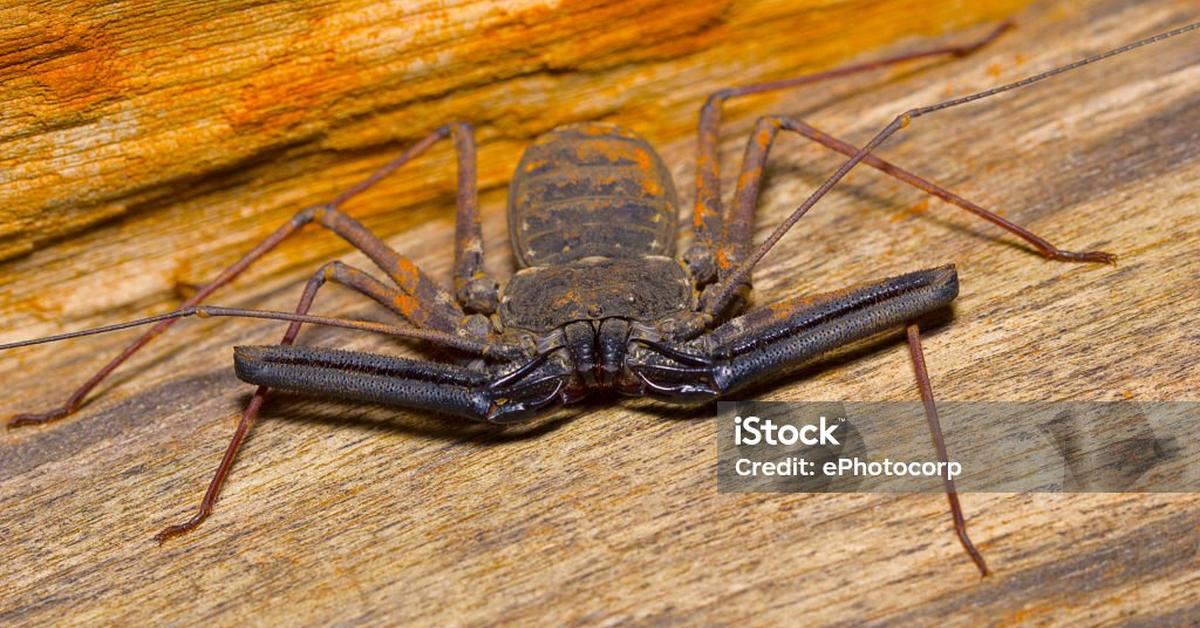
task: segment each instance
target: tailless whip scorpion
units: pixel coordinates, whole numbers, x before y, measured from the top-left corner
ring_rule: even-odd
[[[476,178],[476,149],[470,124],[444,124],[329,203],[304,209],[170,313],[93,329],[1,345],[0,350],[154,323],[53,411],[12,416],[9,427],[48,423],[77,412],[92,389],[141,348],[180,319],[189,316],[226,316],[277,319],[290,323],[279,345],[235,347],[235,369],[239,379],[257,386],[194,517],[157,534],[158,542],[191,530],[209,516],[238,451],[272,388],[422,410],[499,425],[525,420],[602,389],[690,404],[724,396],[794,369],[835,348],[903,327],[939,461],[948,461],[916,320],[949,305],[959,293],[954,265],[921,270],[828,293],[792,298],[758,308],[748,308],[750,272],[785,233],[860,162],[955,205],[1023,239],[1047,259],[1111,264],[1115,258],[1106,252],[1070,252],[950,191],[872,154],[885,140],[920,116],[1001,94],[1119,54],[1200,28],[1191,24],[1007,84],[900,113],[860,148],[791,117],[771,114],[758,119],[744,153],[731,205],[722,205],[717,141],[723,102],[739,96],[788,89],[919,59],[968,55],[1008,30],[1007,22],[976,42],[917,51],[793,78],[720,90],[709,96],[700,112],[691,247],[676,256],[678,200],[672,178],[656,151],[639,135],[615,124],[583,123],[558,127],[536,139],[523,154],[508,190],[508,225],[518,270],[503,287],[485,270]],[[458,180],[453,291],[445,289],[340,208],[447,137],[456,147]],[[200,304],[283,241],[311,223],[330,230],[367,255],[391,283],[336,260],[324,265],[309,279],[294,313],[204,306]],[[756,208],[769,149],[780,130],[795,133],[849,158],[758,245],[751,242]],[[422,341],[447,350],[444,362],[293,345],[303,323],[381,333]],[[329,281],[369,297],[409,323],[405,326],[308,315],[316,294]],[[985,560],[969,539],[952,478],[942,478],[957,537],[983,576],[989,573]]]

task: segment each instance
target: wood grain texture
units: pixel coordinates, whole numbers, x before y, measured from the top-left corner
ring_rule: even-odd
[[[326,196],[367,162],[358,158],[391,150],[450,119],[468,119],[480,126],[489,149],[480,175],[483,187],[503,186],[522,146],[536,134],[563,123],[620,114],[656,131],[656,139],[682,136],[690,125],[679,114],[711,87],[830,64],[858,50],[875,48],[905,35],[936,34],[1003,15],[1028,0],[1000,0],[967,10],[957,1],[792,2],[708,0],[702,2],[474,0],[459,3],[328,0],[300,3],[239,1],[142,3],[81,1],[28,2],[0,10],[0,71],[5,105],[0,118],[0,259],[28,252],[48,239],[65,236],[114,217],[178,206],[181,194],[204,196],[205,205],[244,204],[249,179],[263,177],[293,196],[277,199],[289,207],[308,194]],[[394,182],[389,195],[412,205],[436,201],[450,189],[443,168],[431,167]],[[844,27],[853,17],[860,31],[847,39]],[[266,203],[254,202],[256,218],[267,219]],[[887,17],[906,12],[902,22]]]
[[[242,622],[589,623],[867,621],[905,623],[1186,621],[1198,615],[1200,498],[1194,495],[965,495],[970,530],[997,574],[982,582],[954,540],[942,495],[733,495],[716,493],[713,412],[598,399],[539,423],[501,431],[398,411],[277,395],[246,445],[212,518],[193,534],[156,548],[153,533],[192,514],[250,390],[231,374],[231,345],[277,342],[278,325],[208,320],[182,324],[109,380],[77,416],[49,427],[7,431],[0,448],[0,622]],[[646,20],[642,3],[535,5],[472,2],[441,9],[397,5],[351,10],[330,1],[301,16],[282,2],[203,10],[181,2],[146,15],[115,5],[29,3],[0,19],[6,137],[0,140],[0,228],[9,260],[0,266],[0,342],[169,310],[189,284],[201,283],[297,210],[343,188],[436,123],[460,117],[480,123],[484,219],[490,270],[509,274],[503,186],[528,137],[563,121],[595,118],[627,123],[655,141],[689,201],[695,111],[712,89],[974,36],[992,19],[1015,12],[1018,29],[976,56],[840,81],[826,87],[731,103],[722,143],[728,179],[757,113],[794,114],[849,141],[862,142],[900,111],[1013,79],[1196,19],[1193,2],[1044,3],[772,2],[694,4],[672,19]],[[963,287],[951,321],[928,334],[925,349],[938,398],[970,400],[1199,400],[1200,258],[1200,39],[1185,36],[995,100],[922,118],[880,150],[883,156],[1004,214],[1069,249],[1105,249],[1121,256],[1118,267],[1050,263],[957,211],[867,170],[857,171],[789,234],[754,276],[759,302],[944,263],[957,263]],[[451,266],[452,155],[444,146],[347,209],[444,282]],[[884,341],[761,391],[766,399],[916,399],[904,345]],[[130,338],[120,334],[7,353],[0,360],[4,412],[44,410]],[[364,261],[331,236],[312,229],[215,299],[219,303],[289,310],[320,260]],[[840,160],[789,136],[779,139],[756,231],[764,237]],[[310,328],[303,342],[391,352],[407,351],[387,340]],[[318,298],[318,312],[384,318],[359,297],[331,289]]]

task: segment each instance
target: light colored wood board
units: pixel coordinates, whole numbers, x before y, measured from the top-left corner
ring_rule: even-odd
[[[276,342],[280,327],[256,322],[195,321],[175,330],[112,379],[78,416],[50,427],[6,432],[0,453],[1,618],[14,623],[147,621],[308,622],[407,620],[417,623],[820,622],[1083,623],[1195,619],[1200,498],[1193,495],[965,495],[971,532],[997,573],[982,583],[954,540],[942,495],[728,495],[715,492],[712,410],[680,411],[645,403],[586,402],[551,421],[500,432],[405,412],[277,396],[241,454],[216,513],[198,532],[157,549],[150,535],[192,514],[250,390],[231,375],[230,345]],[[1048,263],[961,213],[865,170],[812,211],[755,274],[758,299],[764,301],[953,261],[963,282],[952,320],[927,334],[926,352],[938,398],[970,400],[1198,400],[1199,190],[1200,46],[1186,36],[994,101],[921,119],[880,152],[1072,249],[1103,248],[1122,257],[1117,267]],[[313,162],[287,160],[204,179],[204,191],[75,235],[3,266],[4,340],[105,322],[172,307],[171,280],[200,281],[233,259],[249,242],[321,191],[290,192]],[[791,113],[858,143],[902,110],[1015,78],[1195,19],[1190,2],[1036,4],[1017,14],[1018,29],[976,56],[734,106],[722,142],[726,164],[734,164],[756,113]],[[888,341],[761,391],[767,399],[915,399],[916,393],[904,346]],[[129,337],[102,337],[8,354],[0,363],[8,411],[38,409],[77,382]],[[385,213],[393,187],[351,209],[441,280],[448,278],[451,244],[446,188],[398,216]],[[286,310],[319,258],[366,262],[314,230],[217,301]],[[757,231],[763,238],[839,161],[786,136],[778,142]],[[698,99],[678,111],[680,136],[654,137],[683,191],[692,177],[687,126]],[[484,195],[486,240],[497,272],[509,269],[501,187]],[[310,329],[306,342],[395,352],[394,342]],[[320,170],[342,185],[386,158],[380,149]],[[317,304],[321,312],[378,317],[361,299],[332,289]],[[688,79],[705,89],[726,84],[697,66]],[[913,37],[860,56],[916,48],[929,39]],[[448,151],[419,175],[448,177]],[[230,195],[214,214],[200,208],[223,190]],[[641,129],[634,110],[607,117]],[[953,40],[980,32],[978,27],[946,34]]]

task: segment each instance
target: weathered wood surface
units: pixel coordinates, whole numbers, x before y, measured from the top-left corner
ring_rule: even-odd
[[[501,432],[404,412],[277,396],[237,462],[215,515],[195,533],[157,548],[151,534],[192,514],[249,391],[230,372],[231,345],[276,342],[280,327],[256,322],[193,321],[180,326],[112,378],[77,416],[49,427],[6,432],[0,447],[0,619],[7,623],[154,621],[352,621],[605,623],[622,620],[782,623],[798,620],[1105,621],[1196,616],[1199,499],[1194,495],[967,495],[970,530],[998,573],[982,583],[954,541],[941,495],[721,495],[715,490],[713,412],[598,400],[548,422]],[[747,79],[773,77],[978,34],[987,20],[1015,13],[1020,28],[978,55],[732,104],[722,146],[730,172],[756,112],[788,112],[858,143],[903,109],[993,85],[1195,19],[1193,3],[1165,1],[1042,4],[874,3],[682,3],[671,9],[634,3],[346,9],[330,2],[299,16],[282,3],[205,10],[183,3],[147,14],[123,6],[28,4],[3,10],[0,56],[5,136],[0,145],[0,220],[10,261],[0,265],[0,339],[11,340],[171,309],[188,285],[202,282],[298,209],[343,188],[437,122],[460,117],[479,122],[488,267],[505,276],[511,267],[503,216],[504,183],[522,144],[539,131],[569,119],[604,118],[639,128],[659,146],[688,199],[695,113],[705,92]],[[940,399],[1197,399],[1200,246],[1200,43],[1191,35],[989,102],[920,119],[881,153],[1071,248],[1104,248],[1122,257],[1117,268],[1050,263],[943,204],[864,170],[807,216],[755,276],[760,302],[953,260],[964,284],[953,318],[925,343]],[[437,277],[449,277],[453,158],[442,147],[348,209]],[[45,409],[129,339],[113,335],[6,354],[0,362],[4,412]],[[762,392],[770,399],[913,399],[917,395],[903,345],[885,342]],[[288,310],[321,259],[363,260],[331,236],[313,230],[284,247],[215,302]],[[760,238],[840,162],[792,137],[778,142],[758,228]],[[398,352],[390,341],[309,329],[306,342]],[[330,289],[317,302],[321,313],[381,316],[356,297]]]

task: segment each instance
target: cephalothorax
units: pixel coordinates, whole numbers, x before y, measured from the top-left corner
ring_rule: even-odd
[[[939,458],[946,459],[915,320],[950,303],[959,292],[954,266],[921,270],[827,294],[799,297],[748,309],[749,271],[788,229],[856,164],[864,163],[963,208],[1023,238],[1049,259],[1110,263],[1108,253],[1067,251],[934,184],[869,153],[915,117],[1026,85],[1083,64],[1200,27],[1199,23],[1001,87],[902,113],[860,150],[786,115],[761,117],[745,150],[736,192],[728,209],[721,202],[717,143],[721,103],[734,96],[780,89],[926,57],[968,54],[1001,34],[1007,24],[974,44],[925,50],[812,75],[715,92],[701,108],[692,246],[680,256],[676,243],[679,203],[673,180],[656,151],[636,133],[615,124],[583,123],[559,127],[540,137],[525,151],[510,185],[508,213],[511,242],[519,269],[503,286],[484,270],[472,128],[463,122],[442,126],[365,180],[328,203],[302,211],[171,314],[95,330],[1,346],[8,348],[152,322],[157,324],[92,377],[59,408],[47,413],[12,417],[9,426],[53,421],[77,410],[91,389],[129,356],[181,317],[196,314],[267,317],[291,321],[280,345],[236,348],[235,367],[240,379],[258,385],[195,518],[160,532],[159,540],[192,529],[208,516],[236,453],[270,389],[276,388],[425,410],[493,423],[516,422],[600,390],[690,402],[712,399],[790,371],[830,349],[904,326]],[[453,291],[445,289],[339,208],[344,204],[444,138],[453,138],[458,153],[458,188]],[[199,304],[283,240],[310,222],[326,227],[366,254],[391,282],[387,284],[364,271],[336,261],[319,268],[308,283],[294,314],[203,306]],[[780,130],[792,131],[851,157],[756,249],[750,242],[759,188],[771,144]],[[436,362],[292,344],[304,322],[416,337],[447,350]],[[327,282],[342,284],[376,301],[412,324],[407,328],[307,315],[317,292]],[[951,478],[944,478],[958,536],[983,574],[987,567],[967,536]]]

